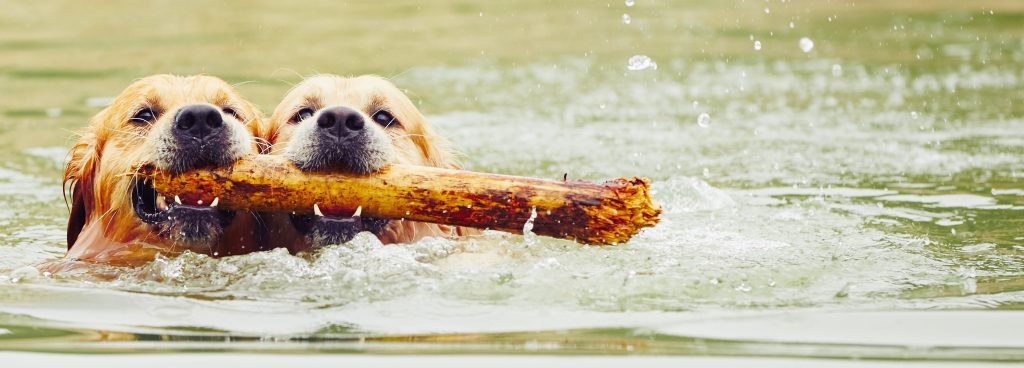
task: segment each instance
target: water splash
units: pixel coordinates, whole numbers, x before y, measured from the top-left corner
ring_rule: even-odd
[[[814,48],[814,42],[810,39],[806,37],[802,37],[799,42],[799,46],[800,48],[803,52],[808,53]]]
[[[537,217],[536,207],[532,207],[530,216],[524,224],[522,230],[524,238],[524,242],[528,245],[537,245],[537,235],[531,231],[534,227],[534,222]]]
[[[652,59],[645,55],[635,55],[630,57],[627,64],[627,69],[633,71],[637,71],[649,69],[657,69],[657,65]]]
[[[711,118],[709,114],[705,112],[706,113],[701,113],[698,117],[697,122],[698,126],[702,128],[707,128],[710,126],[711,122]]]
[[[762,49],[762,45],[760,41],[758,40],[759,41],[755,41],[753,45],[754,50],[756,50],[758,51]]]
[[[622,16],[622,22],[627,25],[631,23],[631,18],[629,14],[625,13]]]

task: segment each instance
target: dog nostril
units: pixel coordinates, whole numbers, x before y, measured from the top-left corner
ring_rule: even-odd
[[[345,122],[345,126],[349,129],[354,131],[362,129],[364,125],[364,119],[359,115],[350,115]]]
[[[175,117],[173,125],[177,131],[176,133],[184,136],[193,138],[204,139],[214,135],[223,129],[223,117],[220,111],[210,106],[202,105],[192,105],[181,109]]]
[[[335,115],[328,113],[322,113],[317,122],[318,127],[326,129],[333,127],[336,123]]]
[[[187,130],[191,129],[194,125],[194,120],[189,117],[183,117],[179,119],[175,125],[177,129],[182,130]]]
[[[215,110],[211,111],[207,114],[206,122],[207,126],[213,129],[220,128],[223,124],[223,118],[220,112]]]

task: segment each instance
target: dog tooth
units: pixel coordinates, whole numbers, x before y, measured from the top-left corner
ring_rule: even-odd
[[[182,204],[182,202],[179,196],[177,195],[176,194],[174,200],[176,201],[174,202],[180,205]]]
[[[359,217],[361,214],[362,207],[360,205],[356,210],[351,217]]]
[[[218,205],[219,201],[219,197],[215,197],[215,199],[211,202],[210,207],[216,207]]]
[[[315,203],[313,206],[314,213],[318,216],[319,216],[323,217],[324,215],[321,211],[317,204]]]

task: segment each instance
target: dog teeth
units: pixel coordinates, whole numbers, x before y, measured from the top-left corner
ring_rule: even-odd
[[[351,217],[359,217],[361,214],[362,208],[360,205],[356,210]]]
[[[178,195],[175,195],[174,200],[176,204],[180,205],[183,203]]]
[[[215,199],[211,202],[210,207],[217,207],[217,206],[219,203],[219,197],[215,197]]]
[[[315,215],[322,217],[324,216],[324,215],[318,206],[319,205],[315,203],[313,206],[313,208]]]

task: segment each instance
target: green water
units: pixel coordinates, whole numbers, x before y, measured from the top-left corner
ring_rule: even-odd
[[[1021,361],[1024,294],[1024,5],[1013,2],[659,2],[638,0],[632,7],[620,2],[388,3],[158,3],[142,9],[130,2],[0,2],[0,160],[0,349],[51,352],[253,351],[406,354],[581,354],[588,353],[986,361]],[[368,235],[314,254],[295,256],[279,251],[216,259],[191,254],[132,269],[112,269],[112,282],[34,274],[29,266],[62,256],[67,213],[58,178],[75,130],[133,79],[157,72],[213,74],[229,81],[266,111],[303,75],[376,73],[393,78],[462,153],[468,169],[542,177],[598,180],[625,175],[648,176],[664,212],[662,223],[622,246],[597,248],[549,239],[495,234],[472,241],[429,239],[407,246],[383,246]],[[645,54],[658,66],[630,71],[628,59]]]

